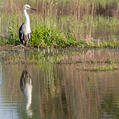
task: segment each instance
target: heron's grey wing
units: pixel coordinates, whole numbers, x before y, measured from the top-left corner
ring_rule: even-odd
[[[22,92],[23,92],[25,83],[24,82],[24,78],[21,78],[20,81],[20,87]]]
[[[22,43],[23,43],[24,37],[24,35],[22,30],[23,24],[22,24],[19,29],[19,38]]]

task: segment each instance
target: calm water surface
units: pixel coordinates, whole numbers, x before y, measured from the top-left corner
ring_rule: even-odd
[[[44,51],[43,50],[38,52],[34,51],[1,51],[0,60],[0,119],[25,119],[29,118],[36,119],[119,119],[119,70],[103,71],[86,71],[84,67],[90,67],[98,65],[110,64],[112,61],[117,67],[119,62],[119,50],[104,49],[86,50],[74,49],[76,50],[63,50],[65,51],[60,50],[54,51],[50,50]]]

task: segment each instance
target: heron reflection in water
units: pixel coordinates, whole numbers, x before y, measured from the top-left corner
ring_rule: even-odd
[[[23,93],[27,100],[26,109],[28,116],[32,117],[32,111],[30,107],[31,106],[32,98],[32,80],[30,75],[27,70],[23,70],[20,80],[20,86],[21,90]]]

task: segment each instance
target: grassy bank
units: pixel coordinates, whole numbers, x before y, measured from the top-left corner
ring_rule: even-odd
[[[34,47],[44,48],[51,47],[59,48],[60,47],[76,47],[93,48],[91,47],[98,48],[103,47],[118,48],[119,46],[119,41],[117,35],[118,35],[119,27],[119,23],[117,18],[104,18],[100,16],[96,16],[94,20],[93,32],[95,35],[94,37],[85,36],[88,35],[85,33],[87,28],[83,22],[85,21],[85,17],[80,22],[78,27],[80,32],[78,39],[75,35],[75,27],[71,29],[68,31],[63,32],[58,28],[56,26],[54,21],[52,25],[50,20],[47,24],[43,21],[42,20],[39,24],[35,24],[35,21],[33,21],[31,25],[32,29],[32,38],[29,43],[29,46]],[[17,18],[18,17],[14,16],[12,20],[10,25],[8,28],[9,37],[7,38],[0,38],[0,44],[3,45],[8,44],[15,45],[19,45],[20,43],[18,33],[18,26],[15,22]],[[97,38],[96,35],[97,33],[99,36]],[[105,36],[106,33],[109,36]],[[89,19],[90,21],[90,16]],[[103,34],[100,33],[105,33]],[[62,19],[64,19],[63,17]]]
[[[110,1],[104,0],[105,1],[93,0],[95,1],[89,0],[76,0],[72,1],[72,0],[59,1],[55,0],[47,1],[48,0],[33,1],[31,0],[30,3],[33,7],[37,8],[37,9],[36,13],[32,13],[30,14],[31,22],[32,34],[32,38],[30,42],[29,41],[29,46],[34,47],[46,48],[47,47],[101,47],[108,47],[115,48],[119,47],[118,34],[119,36],[119,29],[118,12],[119,14],[118,5],[118,1],[108,0]],[[10,34],[10,37],[4,39],[0,36],[0,44],[2,45],[9,44],[16,45],[20,44],[18,37],[18,30],[20,26],[24,20],[24,17],[22,13],[22,6],[26,3],[25,1],[19,2],[21,1],[17,0],[10,2],[4,1],[4,2],[1,0],[2,6],[0,9],[1,16],[0,19],[1,28],[0,26],[0,32]],[[4,6],[5,8],[2,7]]]

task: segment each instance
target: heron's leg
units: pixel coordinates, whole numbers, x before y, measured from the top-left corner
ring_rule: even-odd
[[[25,47],[26,46],[28,46],[28,41],[27,39]]]
[[[23,46],[24,44],[24,39],[22,42]]]
[[[27,35],[26,46],[28,46],[29,38],[29,36],[30,34]]]
[[[26,45],[26,41],[23,40],[23,45]]]

